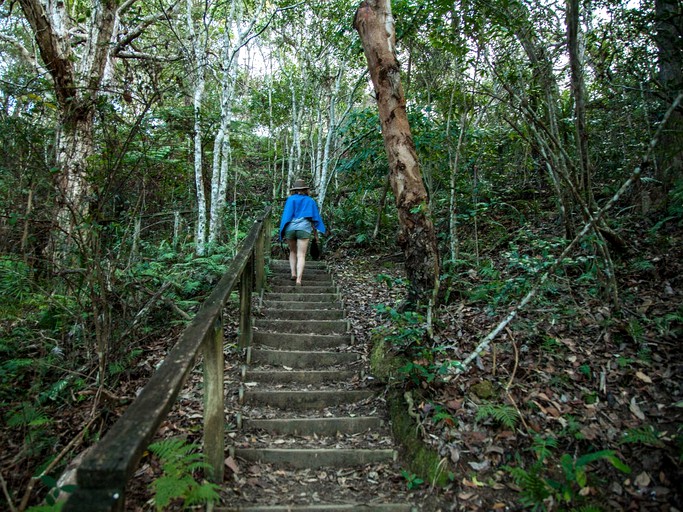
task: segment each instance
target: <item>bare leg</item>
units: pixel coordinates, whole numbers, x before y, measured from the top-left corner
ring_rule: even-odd
[[[287,243],[289,248],[289,261],[292,279],[296,279],[297,273],[297,239],[287,239]]]
[[[297,256],[296,254],[296,283],[301,285],[305,262],[306,254],[309,241],[308,239],[300,239],[296,241]]]

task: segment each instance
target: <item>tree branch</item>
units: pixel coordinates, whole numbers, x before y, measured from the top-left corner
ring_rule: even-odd
[[[55,83],[55,90],[57,99],[61,105],[66,106],[76,93],[75,78],[71,47],[59,35],[56,28],[39,0],[18,0],[27,20],[31,26],[43,61],[46,65]]]
[[[561,264],[573,249],[583,238],[602,218],[606,211],[612,207],[632,184],[640,179],[641,169],[648,165],[663,129],[666,125],[672,113],[683,99],[683,92],[672,103],[649,144],[647,151],[640,163],[632,172],[626,181],[615,194],[597,213],[593,215],[567,247],[563,251],[527,294],[519,303],[477,346],[465,360],[454,364],[452,373],[459,374],[466,372],[470,363],[478,356],[480,352],[487,348],[497,336],[517,315],[531,300],[549,277]]]
[[[147,16],[135,27],[127,33],[126,37],[117,43],[112,52],[115,56],[120,57],[123,52],[123,48],[127,47],[133,41],[143,34],[146,29],[155,22],[167,18],[180,4],[180,2],[175,2],[170,8],[159,13]],[[129,4],[126,8],[133,4],[135,0],[129,0]],[[123,6],[118,10],[122,13]]]
[[[11,45],[19,52],[21,59],[33,67],[36,72],[40,74],[48,74],[48,70],[42,67],[36,60],[33,54],[18,40],[4,34],[0,33],[0,41],[4,41]]]
[[[178,61],[183,59],[183,56],[178,55],[168,56],[155,55],[147,53],[142,52],[130,51],[123,51],[116,54],[117,58],[129,59],[150,60],[161,62],[173,62]]]

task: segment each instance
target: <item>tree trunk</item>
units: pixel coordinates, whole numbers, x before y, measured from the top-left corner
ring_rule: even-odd
[[[227,196],[228,176],[231,161],[230,125],[238,70],[240,51],[247,41],[261,15],[265,4],[264,0],[258,2],[250,18],[246,22],[244,16],[246,7],[243,1],[236,0],[230,3],[230,10],[225,23],[221,85],[221,117],[218,130],[214,142],[214,157],[212,167],[211,198],[208,241],[210,248],[217,244],[223,227],[223,218]]]
[[[585,200],[588,205],[593,205],[590,164],[588,154],[588,138],[586,118],[585,93],[582,52],[580,43],[579,0],[568,0],[566,12],[567,38],[567,43],[570,66],[570,74],[571,90],[574,101],[574,117],[576,144],[578,159],[577,185]]]
[[[666,111],[676,97],[683,89],[683,30],[683,14],[680,0],[655,0],[656,30],[655,38],[658,49],[659,81],[665,100],[662,111]],[[683,179],[683,109],[680,105],[669,118],[669,124],[663,131],[657,156],[655,177],[658,182],[657,197],[654,197],[655,204],[665,207],[667,203],[667,196],[674,184],[675,180]]]
[[[428,198],[419,168],[417,157],[406,113],[405,100],[401,83],[399,66],[396,56],[394,22],[391,10],[390,0],[368,0],[361,3],[355,14],[354,27],[360,35],[377,99],[383,138],[389,165],[392,189],[395,196],[400,227],[398,241],[405,254],[407,276],[409,280],[408,303],[425,305],[434,301],[438,290],[439,266],[436,237],[428,206]]]
[[[202,147],[201,110],[205,88],[206,58],[206,52],[207,36],[201,38],[197,36],[192,15],[194,0],[187,0],[186,19],[190,38],[191,50],[193,96],[194,128],[193,140],[194,144],[194,169],[197,205],[197,219],[195,235],[195,253],[199,256],[204,256],[206,248],[207,226],[207,208],[204,185]]]
[[[60,125],[58,133],[56,163],[58,170],[56,182],[58,201],[56,216],[56,229],[52,235],[49,249],[55,264],[65,264],[68,256],[81,237],[77,230],[88,211],[87,197],[90,193],[90,185],[86,176],[88,157],[94,152],[93,127],[95,107],[106,64],[109,58],[117,8],[116,0],[94,1],[87,29],[88,34],[80,60],[73,50],[70,32],[72,24],[64,2],[44,2],[40,0],[20,0],[23,12],[32,29],[42,58],[53,80],[58,105]]]
[[[341,68],[337,73],[334,89],[330,96],[328,123],[328,128],[324,148],[321,165],[320,179],[318,184],[316,184],[318,192],[318,205],[321,210],[324,205],[328,184],[330,180],[329,176],[332,148],[332,144],[337,125],[336,114],[336,107],[337,99],[340,93],[343,74]]]
[[[62,117],[61,130],[58,136],[57,149],[57,164],[59,171],[56,181],[58,207],[56,214],[57,231],[52,234],[51,241],[51,253],[56,264],[65,264],[68,260],[68,256],[74,247],[79,245],[84,246],[84,235],[79,228],[88,210],[87,196],[91,193],[90,183],[86,180],[87,170],[87,159],[93,152],[93,124],[94,112],[89,108],[80,116],[69,115]]]

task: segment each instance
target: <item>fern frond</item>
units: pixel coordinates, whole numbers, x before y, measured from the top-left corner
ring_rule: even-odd
[[[519,419],[518,411],[514,407],[506,405],[488,404],[484,404],[479,407],[476,414],[475,419],[477,421],[486,420],[484,419],[493,418],[497,422],[510,429],[514,429]]]
[[[641,427],[631,428],[626,430],[619,442],[621,444],[634,444],[638,443],[650,446],[662,446],[662,442],[658,436],[658,432],[650,425],[646,425]]]
[[[535,510],[541,510],[545,509],[544,502],[551,494],[546,482],[539,473],[539,465],[535,465],[528,471],[520,467],[507,467],[505,468],[512,477],[516,484],[520,489],[520,500],[524,506],[532,507]]]
[[[209,482],[205,482],[200,485],[195,486],[191,488],[185,500],[185,506],[201,505],[220,500],[219,492],[221,488],[217,485]]]
[[[154,491],[154,500],[157,512],[163,510],[175,499],[184,497],[190,490],[194,481],[188,474],[182,478],[178,478],[174,476],[164,475],[154,481],[151,485]]]
[[[149,446],[149,450],[158,456],[161,462],[163,475],[151,484],[154,494],[154,500],[157,510],[162,510],[166,507],[175,499],[183,499],[185,505],[200,504],[219,500],[218,486],[208,483],[200,484],[193,478],[193,472],[202,469],[210,469],[210,465],[206,462],[202,453],[198,452],[196,444],[190,444],[179,438],[171,438],[154,443]]]
[[[27,402],[23,402],[17,409],[8,413],[6,421],[9,427],[15,427],[40,426],[50,423],[50,419],[44,414],[44,412],[34,407]]]
[[[538,435],[536,435],[533,442],[532,449],[536,455],[537,459],[542,462],[551,455],[551,449],[557,448],[557,440],[552,437],[544,438]]]
[[[195,448],[191,444],[187,444],[184,439],[178,438],[169,438],[153,443],[149,445],[149,450],[156,455],[163,461],[176,460],[180,458],[193,450]]]
[[[48,390],[44,392],[39,394],[39,401],[42,403],[49,399],[53,401],[57,399],[60,393],[66,389],[69,384],[69,380],[61,379],[53,384]]]

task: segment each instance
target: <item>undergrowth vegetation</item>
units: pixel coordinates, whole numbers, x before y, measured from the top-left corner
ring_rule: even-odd
[[[569,242],[539,218],[499,217],[507,226],[502,240],[495,230],[476,239],[463,237],[458,260],[443,263],[440,306],[430,313],[381,304],[375,309],[383,320],[374,333],[400,362],[389,383],[413,394],[424,442],[433,447],[461,479],[455,486],[466,506],[491,508],[510,489],[516,490],[518,503],[533,510],[606,510],[677,502],[683,477],[683,398],[674,347],[683,334],[682,308],[672,284],[680,285],[681,262],[677,258],[683,225],[679,202],[673,194],[668,216],[662,221],[618,217],[614,223],[630,242],[624,252],[615,251],[614,267],[619,288],[619,304],[611,303],[607,271],[596,250],[597,239],[587,237],[545,282],[539,279]],[[461,363],[534,286],[539,288],[535,299],[489,344],[480,349],[469,369]],[[375,280],[388,288],[405,285],[398,278],[379,272]]]
[[[0,257],[0,399],[1,421],[5,448],[3,466],[15,469],[3,475],[3,486],[8,490],[4,498],[21,510],[38,496],[50,500],[57,488],[44,483],[58,476],[75,453],[61,450],[72,438],[78,446],[93,443],[111,421],[110,415],[116,407],[131,401],[118,395],[135,379],[149,377],[154,368],[149,359],[148,348],[184,326],[225,271],[233,256],[234,246],[226,245],[216,249],[208,256],[196,257],[193,245],[175,247],[162,240],[139,243],[136,248],[115,246],[94,264],[62,279],[49,279],[23,261],[9,256]],[[204,487],[186,489],[188,503],[205,495],[193,496]],[[180,479],[176,470],[185,468],[168,461],[168,471]],[[26,472],[34,476],[27,485]],[[162,488],[157,495],[169,496]]]

